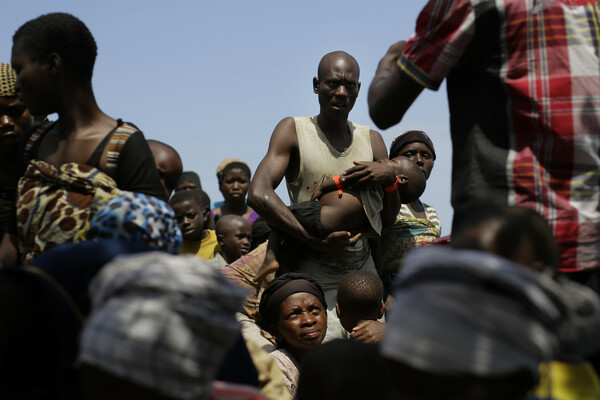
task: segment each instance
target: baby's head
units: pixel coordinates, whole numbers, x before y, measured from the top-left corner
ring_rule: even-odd
[[[174,211],[179,226],[182,232],[182,235],[185,240],[197,241],[202,240],[203,234],[205,227],[205,216],[210,213],[210,202],[207,201],[207,196],[203,196],[200,190],[183,190],[175,193],[171,198],[169,202]]]
[[[409,158],[401,156],[394,159],[394,160],[401,168],[401,172],[398,176],[400,180],[398,189],[401,197],[401,202],[405,204],[417,201],[424,191],[426,186],[426,177],[415,162]]]
[[[342,325],[350,333],[360,320],[377,320],[381,318],[385,311],[385,306],[383,302],[383,285],[380,279],[375,273],[364,271],[355,271],[347,274],[341,281],[338,290],[337,296],[336,311]]]
[[[220,217],[217,222],[215,230],[222,254],[227,264],[230,264],[249,252],[252,238],[252,228],[249,222],[242,217],[234,214],[231,214]]]

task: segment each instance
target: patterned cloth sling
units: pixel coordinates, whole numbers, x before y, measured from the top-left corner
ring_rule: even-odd
[[[85,236],[80,233],[89,229],[89,221],[96,211],[111,199],[122,193],[112,177],[116,172],[119,153],[129,136],[137,130],[124,124],[119,119],[119,124],[107,144],[107,160],[106,173],[90,166],[76,163],[66,163],[57,167],[46,162],[31,157],[34,146],[52,126],[50,122],[39,127],[31,136],[25,146],[24,158],[29,164],[24,174],[19,181],[16,220],[19,239],[19,250],[23,263],[28,262],[52,246],[68,242],[79,241]]]

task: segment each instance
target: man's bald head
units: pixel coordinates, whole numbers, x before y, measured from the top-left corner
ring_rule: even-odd
[[[333,51],[323,56],[319,63],[317,78],[321,80],[324,74],[327,70],[331,69],[331,65],[335,64],[338,60],[342,60],[347,63],[355,65],[356,69],[356,78],[359,78],[360,71],[358,63],[355,58],[346,52],[342,51]]]
[[[169,197],[174,189],[177,185],[178,181],[181,176],[183,168],[182,161],[176,150],[168,144],[155,140],[149,139],[147,142],[154,157],[155,161],[165,193]]]

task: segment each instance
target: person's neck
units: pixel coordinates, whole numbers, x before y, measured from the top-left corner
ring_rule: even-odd
[[[61,134],[67,135],[94,127],[104,125],[112,125],[116,122],[103,112],[98,106],[91,88],[75,88],[68,91],[68,95],[63,97],[57,112],[59,117],[58,125],[58,129]]]
[[[338,137],[343,136],[349,133],[348,125],[348,121],[347,117],[342,117],[334,119],[328,117],[322,113],[320,113],[317,118],[317,121],[321,130],[326,136],[331,137]]]
[[[229,200],[222,206],[223,215],[230,214],[240,215],[241,216],[245,214],[247,210],[247,205],[245,201],[245,199],[240,199],[240,201],[235,201]]]

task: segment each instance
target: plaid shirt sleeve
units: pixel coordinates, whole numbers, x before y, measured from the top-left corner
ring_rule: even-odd
[[[399,58],[398,63],[400,69],[421,85],[433,90],[437,90],[443,80],[458,61],[462,57],[474,34],[475,15],[470,0],[430,0],[418,17],[416,30],[405,46],[403,55]]]

